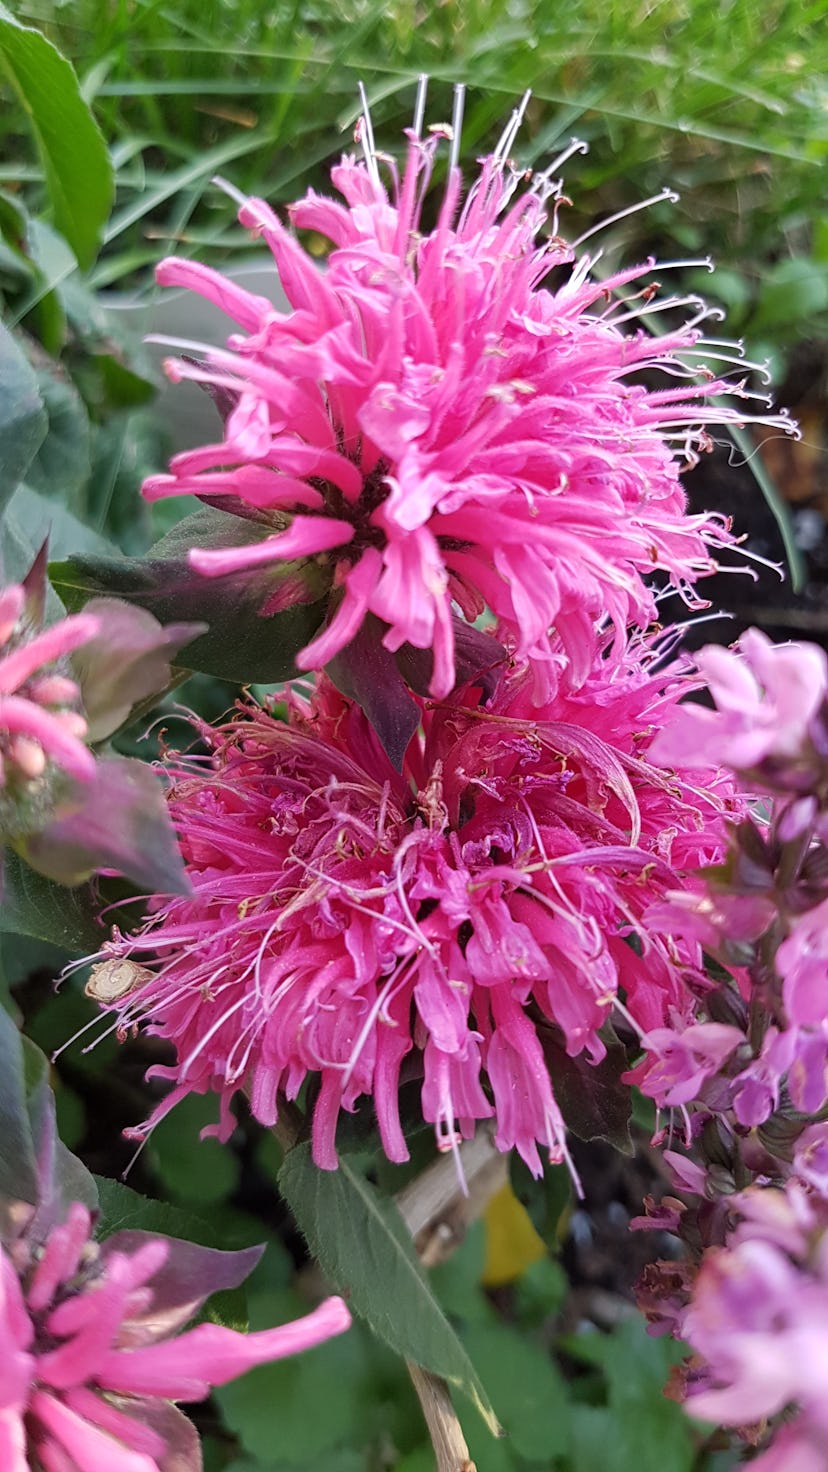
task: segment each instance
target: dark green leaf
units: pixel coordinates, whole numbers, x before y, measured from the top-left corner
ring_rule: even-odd
[[[54,1225],[64,1219],[69,1205],[78,1200],[93,1209],[98,1204],[93,1180],[80,1161],[65,1148],[57,1136],[54,1097],[48,1083],[48,1064],[44,1055],[31,1041],[20,1034],[10,1017],[0,1008],[0,1075],[4,1081],[0,1096],[0,1198],[7,1198],[0,1206],[0,1229],[5,1230],[9,1202],[24,1200],[37,1208],[27,1227],[35,1241],[45,1241]]]
[[[441,1376],[471,1398],[495,1435],[499,1429],[496,1416],[463,1346],[442,1311],[423,1274],[402,1221],[394,1206],[372,1187],[346,1157],[335,1171],[322,1171],[313,1164],[310,1145],[303,1142],[288,1153],[279,1176],[279,1186],[301,1230],[328,1279],[379,1336],[398,1353]]]
[[[9,503],[4,520],[32,550],[29,556],[29,563],[48,534],[50,554],[57,557],[67,556],[69,552],[106,553],[112,549],[106,539],[89,527],[57,500],[45,496],[26,485],[19,485]]]
[[[23,26],[4,6],[0,5],[0,54],[9,79],[32,126],[42,160],[56,225],[70,244],[81,267],[86,268],[94,261],[101,232],[110,210],[113,194],[113,173],[104,140],[80,92],[78,82],[70,63],[36,30]]]
[[[46,941],[74,953],[93,953],[99,949],[108,932],[94,921],[100,905],[89,885],[68,888],[58,884],[34,871],[14,852],[6,850],[3,877],[3,895],[0,927],[5,932],[15,933]]]
[[[632,1106],[630,1089],[620,1078],[628,1065],[625,1052],[617,1041],[609,1041],[605,1058],[596,1065],[591,1065],[583,1053],[573,1058],[568,1055],[562,1040],[549,1028],[544,1026],[539,1032],[555,1095],[568,1128],[582,1141],[604,1140],[624,1154],[632,1155],[633,1149],[629,1128]]]
[[[352,641],[327,664],[326,672],[340,691],[361,706],[395,768],[401,769],[406,748],[420,721],[420,709],[409,692],[397,663],[397,659],[381,642],[387,626],[374,615],[369,613]]]
[[[43,441],[47,430],[48,420],[35,374],[27,359],[6,327],[0,324],[0,511],[5,507]]]
[[[197,1211],[208,1210],[211,1203],[217,1203],[232,1196],[238,1185],[240,1166],[238,1156],[215,1138],[199,1138],[202,1128],[214,1124],[217,1117],[216,1095],[197,1095],[193,1094],[180,1101],[175,1110],[157,1125],[153,1132],[149,1148],[153,1168],[165,1190],[176,1201]]]
[[[0,1091],[0,1196],[36,1204],[38,1197],[37,1161],[26,1097],[26,1063],[21,1035],[14,1023],[4,1010],[0,1009],[0,1076],[3,1082]]]
[[[209,625],[209,631],[188,645],[180,661],[189,668],[236,682],[274,683],[295,676],[295,653],[316,634],[325,611],[323,601],[292,604],[282,611],[265,617],[259,612],[282,580],[297,575],[293,563],[277,569],[256,569],[212,579],[193,571],[185,557],[190,547],[228,547],[262,539],[274,529],[211,508],[199,511],[176,525],[147,558],[104,558],[74,557],[49,569],[54,584],[69,609],[77,610],[92,596],[109,593],[148,609],[161,623],[199,621]],[[304,583],[318,592],[319,570],[307,566],[300,572]]]

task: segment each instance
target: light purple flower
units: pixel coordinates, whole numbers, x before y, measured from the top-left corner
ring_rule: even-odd
[[[796,1182],[790,1182],[785,1191],[753,1187],[732,1198],[731,1210],[742,1218],[724,1246],[707,1249],[679,1331],[704,1362],[701,1371],[694,1371],[686,1406],[691,1413],[727,1426],[744,1427],[787,1412],[790,1419],[774,1435],[769,1448],[751,1464],[765,1472],[809,1471],[828,1465],[828,1248],[826,1202],[808,1196]]]
[[[786,1012],[792,1026],[820,1026],[828,1020],[828,899],[793,919],[788,935],[779,946],[776,955],[776,968],[783,979],[783,994]]]
[[[656,1029],[644,1035],[640,1042],[645,1050],[645,1058],[623,1076],[626,1082],[636,1084],[646,1096],[653,1098],[661,1106],[680,1106],[696,1099],[707,1081],[718,1074],[723,1064],[744,1041],[744,1035],[737,1027],[707,1021],[693,1024],[682,1030],[675,1028]]]

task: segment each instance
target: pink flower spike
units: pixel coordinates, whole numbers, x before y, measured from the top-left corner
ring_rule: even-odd
[[[278,560],[289,560],[318,553],[349,542],[354,534],[354,528],[346,522],[312,517],[295,516],[291,525],[287,531],[263,541],[224,551],[194,549],[189,552],[189,561],[196,570],[208,576],[219,576]]]

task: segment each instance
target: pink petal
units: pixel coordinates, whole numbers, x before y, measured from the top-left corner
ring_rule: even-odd
[[[211,1387],[222,1385],[254,1366],[287,1357],[315,1346],[347,1329],[352,1319],[341,1298],[331,1298],[303,1319],[272,1329],[244,1335],[215,1324],[203,1324],[171,1341],[132,1351],[110,1352],[103,1361],[97,1375],[99,1383],[106,1388],[128,1394],[157,1395],[167,1399],[188,1401],[202,1399]]]
[[[191,549],[188,561],[199,572],[208,576],[219,576],[282,559],[288,560],[317,553],[351,541],[355,530],[351,524],[331,518],[296,516],[285,532],[260,542],[225,550],[213,550]]]

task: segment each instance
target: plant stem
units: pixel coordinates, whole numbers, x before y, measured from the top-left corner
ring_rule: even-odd
[[[471,1459],[459,1420],[452,1404],[447,1384],[444,1380],[412,1362],[407,1361],[407,1368],[421,1405],[435,1454],[437,1472],[476,1472],[475,1464]]]

